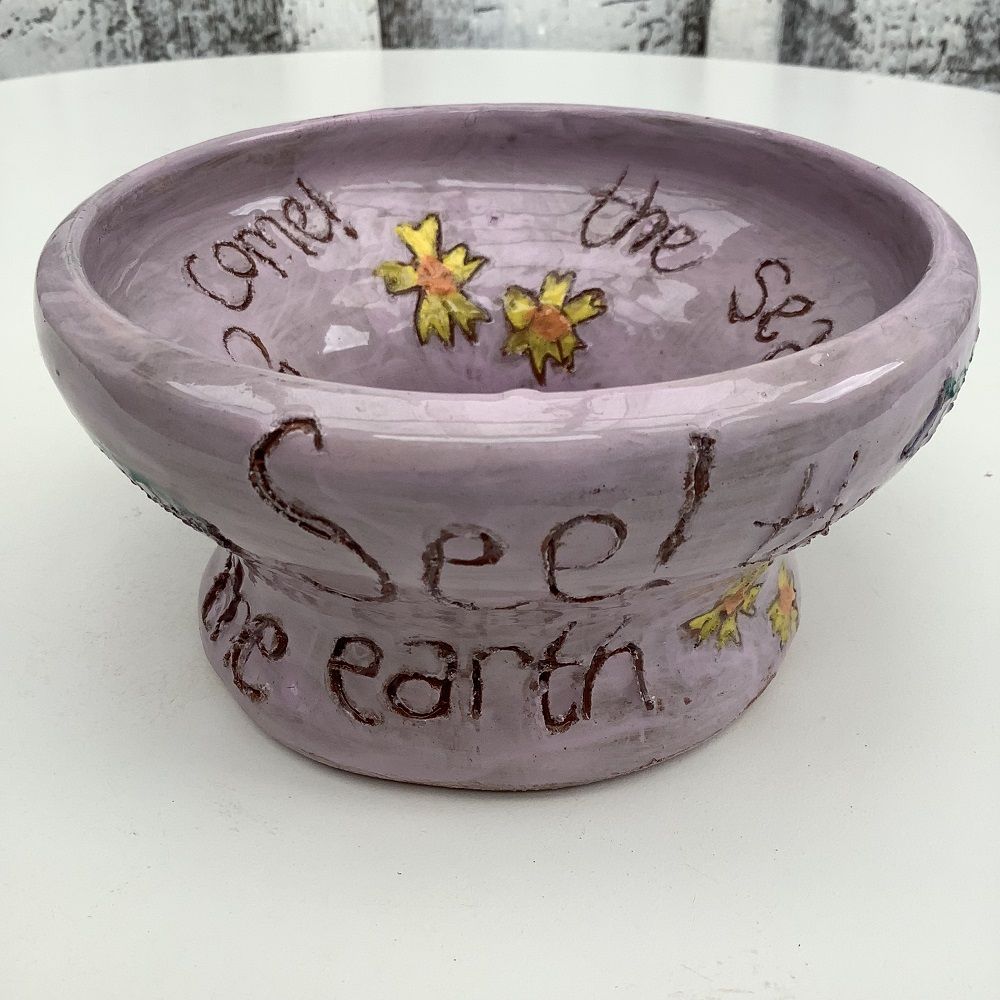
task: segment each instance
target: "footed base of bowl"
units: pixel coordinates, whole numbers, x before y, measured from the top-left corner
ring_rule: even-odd
[[[378,606],[308,593],[245,558],[220,549],[210,560],[201,589],[202,633],[208,660],[247,713],[267,735],[306,756],[341,769],[387,779],[452,787],[500,790],[544,789],[588,783],[637,771],[673,757],[707,740],[734,721],[770,683],[797,625],[798,611],[792,559],[740,569],[727,578],[643,589],[569,607],[554,602],[509,609],[443,607],[416,595]]]

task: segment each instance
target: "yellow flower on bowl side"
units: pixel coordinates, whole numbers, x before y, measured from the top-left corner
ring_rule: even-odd
[[[779,569],[777,596],[768,608],[768,617],[771,623],[773,634],[779,638],[780,645],[784,646],[794,634],[798,625],[798,612],[796,591],[793,577],[783,562]]]
[[[575,333],[579,324],[604,313],[607,307],[604,291],[596,288],[587,289],[566,300],[576,274],[571,271],[560,274],[554,270],[546,275],[537,296],[523,287],[509,286],[502,299],[508,327],[508,336],[503,346],[504,355],[528,355],[535,378],[540,386],[545,384],[545,365],[549,360],[569,371],[573,371],[575,350],[586,349],[586,344]]]
[[[410,262],[384,261],[372,273],[384,281],[387,292],[393,295],[416,293],[417,299],[414,314],[414,326],[421,344],[425,346],[433,335],[449,346],[453,346],[455,325],[472,344],[477,340],[476,323],[490,321],[489,313],[469,299],[463,292],[464,286],[487,261],[485,257],[470,256],[469,247],[460,243],[443,253],[441,245],[441,222],[438,214],[430,213],[416,226],[404,223],[395,227],[395,231],[412,255]]]
[[[755,612],[757,596],[761,588],[760,579],[766,568],[766,563],[750,569],[731,585],[712,609],[689,620],[684,626],[694,637],[696,647],[715,634],[717,648],[721,649],[730,644],[740,646],[741,640],[738,623],[738,615],[752,616]]]

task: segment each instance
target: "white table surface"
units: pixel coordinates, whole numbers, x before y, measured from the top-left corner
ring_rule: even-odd
[[[1000,95],[795,67],[641,56],[455,52],[265,56],[84,71],[0,83],[0,290],[3,457],[0,568],[0,997],[18,998],[309,1000],[316,998],[647,998],[801,1000],[996,1000],[1000,995],[1000,582]],[[36,349],[31,306],[34,262],[47,234],[74,205],[111,177],[178,146],[266,123],[361,109],[451,101],[560,101],[646,106],[729,118],[784,129],[840,146],[905,175],[946,207],[973,238],[984,276],[983,336],[963,394],[933,442],[873,500],[800,555],[805,602],[801,630],[773,686],[730,731],[688,756],[633,777],[564,792],[512,795],[423,789],[345,775],[292,754],[259,734],[205,664],[195,623],[196,584],[212,545],[148,502],[88,441],[49,382]]]

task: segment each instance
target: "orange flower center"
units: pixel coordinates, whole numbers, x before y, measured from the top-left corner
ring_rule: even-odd
[[[787,617],[789,616],[794,606],[795,598],[794,588],[790,587],[780,587],[778,597],[778,605],[780,613]]]
[[[530,324],[531,332],[549,342],[556,342],[564,336],[572,332],[572,325],[565,315],[556,307],[546,304],[541,304],[535,311]]]
[[[420,257],[417,269],[417,284],[427,292],[435,295],[446,296],[458,291],[453,275],[440,260],[432,256]]]
[[[745,594],[742,589],[724,598],[722,602],[722,608],[727,616],[732,616],[744,600]]]

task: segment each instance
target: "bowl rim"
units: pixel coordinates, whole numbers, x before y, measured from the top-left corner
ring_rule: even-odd
[[[322,421],[400,438],[408,428],[414,439],[456,439],[456,424],[475,440],[508,438],[514,426],[520,439],[551,435],[592,436],[611,425],[658,427],[701,425],[744,419],[775,403],[820,403],[861,391],[885,391],[902,377],[910,384],[949,352],[977,315],[980,291],[976,258],[966,235],[936,202],[899,176],[861,158],[816,141],[770,129],[714,118],[638,108],[575,104],[499,103],[396,107],[280,123],[217,137],[165,154],[122,175],[94,193],[69,214],[46,241],[36,271],[36,316],[40,332],[45,325],[99,376],[115,368],[116,377],[136,378],[154,363],[161,376],[152,382],[176,400],[217,411],[241,389],[256,398],[255,411],[265,405],[279,412],[306,408]],[[785,356],[691,377],[630,385],[548,391],[520,388],[497,393],[463,393],[392,389],[286,374],[204,354],[159,335],[116,310],[94,288],[85,271],[80,251],[93,224],[135,187],[292,132],[303,138],[322,130],[415,115],[467,117],[471,113],[550,114],[628,117],[699,125],[720,133],[731,132],[779,145],[801,156],[827,158],[847,173],[865,177],[908,205],[930,234],[931,255],[924,274],[904,298],[868,322],[831,340]]]

